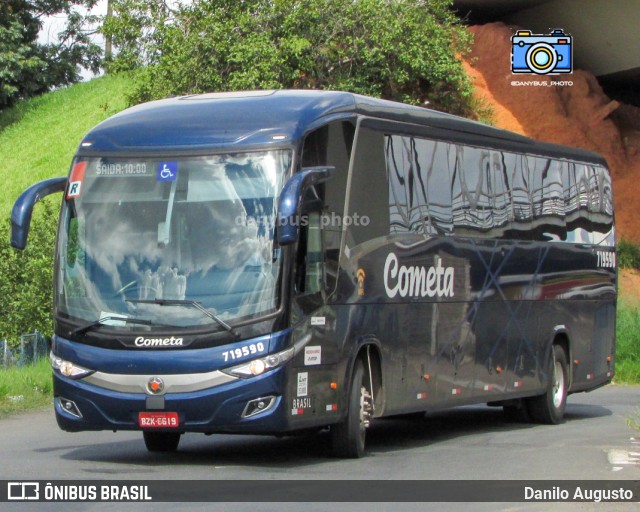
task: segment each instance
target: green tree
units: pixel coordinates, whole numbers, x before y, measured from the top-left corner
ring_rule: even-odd
[[[53,255],[55,247],[56,224],[58,205],[51,200],[44,200],[36,207],[31,225],[28,248],[24,251],[16,251],[7,242],[10,238],[10,219],[4,219],[0,226],[0,263],[0,333],[2,338],[6,337],[11,343],[17,343],[21,334],[31,333],[35,330],[48,334],[53,332],[52,314]]]
[[[62,86],[77,82],[80,78],[79,70],[81,66],[98,72],[101,64],[101,48],[90,40],[92,32],[86,28],[89,23],[97,21],[95,16],[81,14],[73,8],[80,5],[90,9],[98,0],[1,0],[0,5],[0,111],[12,105],[18,100],[38,95],[54,87]],[[40,44],[37,40],[43,17],[61,13],[67,17],[66,26],[54,43]]]
[[[146,66],[131,97],[132,103],[179,94],[246,89],[290,88],[339,89],[418,104],[429,102],[432,107],[462,115],[472,115],[471,90],[459,57],[469,50],[470,36],[450,9],[452,0],[197,0],[172,9],[162,0],[113,0],[113,16],[104,22],[103,32],[111,37],[119,52],[112,65],[112,69]]]

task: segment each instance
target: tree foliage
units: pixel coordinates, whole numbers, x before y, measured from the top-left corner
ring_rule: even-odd
[[[79,6],[92,8],[98,0],[1,0],[0,5],[0,110],[13,105],[17,100],[35,96],[53,88],[77,82],[80,78],[79,67],[82,66],[97,72],[101,64],[101,48],[90,40],[91,32],[86,29],[87,23],[96,21],[96,17],[79,13],[74,7]],[[43,17],[61,13],[68,19],[65,28],[58,36],[57,42],[44,44],[38,43],[38,33],[42,25]]]
[[[640,269],[640,246],[625,240],[620,240],[617,247],[618,255],[618,265],[620,268],[635,269]]]
[[[113,70],[146,65],[131,100],[136,102],[180,94],[247,89],[293,88],[337,89],[419,104],[429,101],[432,107],[463,115],[471,115],[471,88],[458,57],[468,51],[470,36],[451,11],[451,0],[195,0],[172,8],[162,0],[113,0],[114,16],[106,21],[103,31],[112,37],[119,54],[111,65]]]
[[[22,333],[31,333],[35,330],[45,333],[53,333],[52,316],[53,255],[55,246],[56,223],[58,207],[46,200],[38,204],[34,212],[27,249],[18,252],[6,243],[10,237],[10,222],[7,217],[0,225],[0,260],[0,333],[12,343],[16,343]]]

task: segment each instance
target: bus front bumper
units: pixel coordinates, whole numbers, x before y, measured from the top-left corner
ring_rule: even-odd
[[[269,434],[293,429],[287,419],[282,392],[286,389],[285,368],[281,367],[262,375],[248,379],[232,378],[211,379],[212,388],[198,389],[198,385],[184,386],[183,391],[154,395],[142,392],[131,392],[127,386],[136,386],[118,379],[117,384],[105,384],[110,379],[100,378],[71,379],[54,372],[54,404],[57,422],[61,429],[68,431],[99,430],[141,430],[140,413],[154,412],[159,416],[178,416],[178,425],[169,429],[182,432]],[[202,374],[192,377],[184,374],[172,376],[186,382],[193,380],[202,380]],[[145,376],[130,376],[145,379]],[[161,426],[159,430],[170,430]]]

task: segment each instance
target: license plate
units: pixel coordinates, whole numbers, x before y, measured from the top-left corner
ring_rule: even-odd
[[[143,428],[173,428],[179,426],[179,420],[178,413],[174,412],[140,412],[138,420],[139,426]]]

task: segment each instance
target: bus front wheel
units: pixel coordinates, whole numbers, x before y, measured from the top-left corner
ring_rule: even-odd
[[[151,452],[172,452],[176,451],[179,443],[181,434],[180,433],[166,432],[161,432],[143,431],[143,437],[147,450]]]
[[[549,365],[549,376],[547,388],[545,394],[527,399],[527,409],[532,420],[539,423],[554,424],[560,423],[563,419],[568,391],[568,375],[567,358],[565,352],[561,346],[557,345],[553,345]]]
[[[349,395],[347,412],[344,419],[331,427],[332,447],[336,456],[346,458],[358,458],[364,455],[366,431],[370,422],[372,411],[372,397],[366,386],[365,379],[366,374],[363,362],[359,359],[355,365]]]

